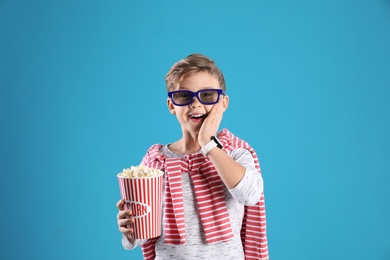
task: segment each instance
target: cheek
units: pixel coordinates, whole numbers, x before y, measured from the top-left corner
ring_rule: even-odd
[[[209,114],[212,109],[214,106],[214,105],[209,106],[211,105],[207,106],[205,106],[206,113]]]
[[[176,107],[174,110],[176,115],[179,116],[185,115],[185,111],[181,108],[180,107]]]

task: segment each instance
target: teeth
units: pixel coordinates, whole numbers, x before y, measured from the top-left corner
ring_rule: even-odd
[[[189,117],[195,118],[199,118],[203,116],[202,114],[197,114],[199,115],[192,115]]]

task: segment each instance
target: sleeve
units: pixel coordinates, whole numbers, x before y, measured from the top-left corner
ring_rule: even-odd
[[[241,148],[237,148],[230,152],[230,156],[238,163],[242,165],[246,169],[245,173],[243,177],[236,187],[228,190],[232,195],[238,202],[247,206],[252,206],[256,204],[260,200],[263,190],[263,180],[261,175],[258,171],[255,166],[254,159],[252,155],[249,150]]]
[[[148,240],[146,239],[136,239],[134,240],[134,244],[132,244],[126,236],[122,234],[122,243],[123,247],[127,250],[131,250],[143,244]]]

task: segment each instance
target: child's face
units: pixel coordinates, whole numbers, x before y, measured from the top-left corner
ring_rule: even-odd
[[[176,106],[169,97],[167,101],[168,108],[171,113],[176,115],[178,120],[181,125],[183,131],[187,131],[191,133],[198,133],[203,122],[214,105],[205,105],[200,102],[196,96],[190,105],[182,106]],[[189,90],[193,92],[196,92],[203,89],[220,89],[217,79],[213,76],[207,72],[198,72],[192,75],[187,76],[175,90]],[[225,108],[227,108],[227,97],[221,94],[219,102],[222,102]]]

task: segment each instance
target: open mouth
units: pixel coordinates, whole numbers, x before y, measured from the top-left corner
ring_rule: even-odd
[[[189,118],[197,120],[200,119],[204,118],[207,116],[204,114],[191,114],[193,115],[189,115]]]

